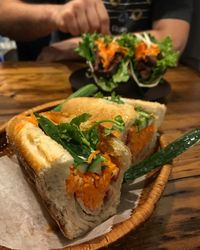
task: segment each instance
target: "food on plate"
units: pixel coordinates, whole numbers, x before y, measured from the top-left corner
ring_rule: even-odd
[[[172,41],[170,37],[166,37],[163,41],[159,42],[148,33],[133,34],[131,33],[123,34],[119,36],[105,36],[97,33],[91,34],[86,33],[83,36],[78,48],[76,50],[79,55],[86,59],[86,61],[89,67],[89,74],[100,88],[105,91],[111,91],[121,84],[125,83],[132,77],[137,84],[141,87],[153,87],[158,84],[166,71],[168,67],[172,67],[176,66],[178,55],[178,53],[174,52],[172,46]]]
[[[128,149],[118,137],[118,132],[124,131],[124,123],[122,119],[118,114],[114,119],[89,121],[91,116],[87,113],[83,113],[80,115],[64,115],[58,112],[48,112],[29,116],[20,115],[15,117],[8,123],[7,130],[8,139],[13,148],[18,156],[27,176],[35,186],[54,220],[55,219],[64,235],[70,239],[75,238],[84,234],[115,213],[120,200],[120,191],[124,173],[130,165],[131,161],[130,153]]]
[[[132,163],[136,163],[138,161],[143,159],[149,155],[155,150],[157,139],[158,134],[157,133],[160,126],[164,118],[166,110],[166,105],[155,102],[151,102],[134,99],[121,98],[115,95],[110,96],[112,97],[105,97],[101,98],[95,97],[79,97],[66,101],[61,110],[63,113],[74,114],[80,114],[83,112],[87,112],[91,114],[93,118],[98,119],[101,117],[101,119],[112,119],[118,114],[121,116],[125,123],[125,129],[121,133],[120,137],[123,142],[128,146],[131,152],[132,156]]]

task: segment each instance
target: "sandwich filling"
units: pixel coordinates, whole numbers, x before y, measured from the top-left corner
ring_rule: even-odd
[[[56,124],[46,117],[44,112],[44,116],[39,114],[35,114],[39,127],[49,136],[60,144],[71,154],[74,159],[74,161],[69,170],[66,179],[66,189],[67,193],[75,198],[85,213],[90,214],[98,214],[106,201],[106,199],[109,194],[109,188],[112,182],[116,181],[120,173],[120,169],[117,158],[114,154],[114,151],[109,143],[110,138],[115,137],[117,131],[123,131],[124,127],[124,122],[120,116],[115,117],[113,120],[105,120],[97,121],[85,130],[81,130],[81,124],[87,121],[90,117],[89,113],[85,113],[75,117],[68,122]],[[46,116],[51,117],[49,113]],[[105,124],[109,124],[109,126],[105,126]]]

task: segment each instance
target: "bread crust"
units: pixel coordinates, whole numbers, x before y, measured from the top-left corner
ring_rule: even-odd
[[[79,97],[68,100],[65,104],[64,104],[61,111],[68,114],[69,115],[77,115],[87,112],[85,113],[89,113],[93,116],[90,118],[90,122],[105,119],[115,119],[113,118],[119,115],[120,115],[128,127],[129,124],[133,124],[133,123],[137,117],[137,113],[135,111],[130,105],[126,104],[120,104],[109,101],[101,98],[89,97],[83,97],[77,98]]]

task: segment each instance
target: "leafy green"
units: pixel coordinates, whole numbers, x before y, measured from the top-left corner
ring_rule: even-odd
[[[122,100],[120,95],[118,95],[113,91],[111,94],[111,98],[107,97],[106,99],[119,104],[124,104],[124,101]]]
[[[75,50],[79,55],[87,60],[87,61],[92,62],[95,60],[95,48],[94,50],[95,44],[95,40],[102,36],[101,35],[96,33],[91,34],[89,33],[84,33],[82,37],[82,41],[80,42],[78,47]]]
[[[138,127],[138,130],[140,130],[148,126],[151,122],[151,121],[155,119],[154,115],[153,114],[146,111],[141,107],[140,106],[136,106],[135,109],[138,114],[138,116],[134,123],[134,125]]]
[[[45,133],[49,135],[52,139],[56,141],[60,144],[63,145],[62,142],[61,137],[60,139],[59,131],[56,125],[48,119],[46,117],[42,116],[39,114],[35,112],[34,114],[40,126]]]
[[[86,122],[91,116],[92,115],[88,113],[84,113],[76,117],[71,120],[70,124],[74,124],[78,127],[79,127],[81,123]]]
[[[78,116],[73,119],[68,123],[63,123],[56,125],[47,118],[37,113],[34,113],[35,117],[36,117],[40,127],[44,132],[54,140],[60,144],[71,154],[74,159],[74,162],[76,167],[80,165],[82,170],[86,169],[87,160],[91,153],[96,150],[96,148],[99,142],[100,138],[98,127],[101,123],[111,122],[113,125],[110,131],[117,130],[122,131],[124,128],[124,122],[120,116],[115,117],[114,120],[103,120],[97,121],[88,129],[83,131],[80,127],[81,123],[86,122],[91,116],[90,114],[84,113]],[[94,158],[91,164],[95,163],[92,168],[96,169],[100,161],[105,161],[105,158],[98,153]],[[106,132],[105,137],[111,133]],[[98,168],[96,171],[100,171]]]
[[[121,132],[124,130],[125,126],[125,124],[121,116],[119,115],[115,117],[114,120],[113,124],[111,128],[105,128],[104,131],[106,136],[110,135],[112,132],[112,131],[117,130]]]
[[[35,117],[36,117],[40,127],[46,134],[58,143],[62,145],[72,156],[74,159],[75,165],[78,165],[83,163],[85,158],[89,156],[87,151],[85,147],[84,148],[80,147],[80,143],[78,146],[76,143],[71,143],[71,135],[68,135],[65,130],[62,133],[60,130],[59,126],[62,126],[60,125],[56,125],[50,121],[50,120],[43,116],[37,113],[34,113]]]
[[[104,98],[104,94],[100,91],[96,93],[93,97],[98,98]]]
[[[122,100],[120,95],[117,95],[115,91],[114,90],[111,94],[111,96],[104,96],[102,92],[98,92],[93,96],[97,98],[102,98],[106,100],[120,104],[124,104],[124,101]]]
[[[151,77],[148,82],[150,82],[150,83],[154,81],[159,77],[163,75],[166,71],[168,67],[173,67],[177,66],[177,64],[179,53],[174,51],[173,48],[172,40],[170,37],[166,37],[163,41],[159,42],[157,42],[161,52],[161,56],[159,59],[159,56],[157,62],[156,66],[153,71]]]
[[[106,159],[99,154],[94,158],[94,159],[91,165],[89,166],[88,171],[94,173],[99,174],[100,176],[102,169],[102,162],[106,161]]]
[[[130,77],[128,67],[129,61],[126,61],[122,60],[118,67],[118,70],[117,71],[112,77],[113,82],[116,83],[126,82],[128,81]]]
[[[110,92],[117,87],[119,83],[127,82],[129,79],[130,78],[129,71],[128,67],[129,61],[126,61],[122,60],[118,66],[118,68],[115,74],[111,75],[113,76],[109,78],[102,77],[98,77],[100,78],[95,77],[96,84],[103,90],[107,92]]]
[[[132,33],[125,33],[121,34],[117,39],[117,42],[122,46],[128,49],[128,52],[127,57],[128,57],[132,58],[134,54],[134,47],[136,43],[137,39],[135,35]]]
[[[158,61],[158,66],[163,67],[175,67],[177,65],[177,61],[179,53],[174,51],[173,48],[172,39],[170,37],[166,37],[164,40],[158,43],[161,53],[163,58],[159,60]]]
[[[95,75],[95,81],[98,87],[105,91],[105,92],[109,92],[116,88],[118,85],[118,83],[115,83],[112,79],[112,78],[107,79],[107,78],[102,77],[98,77],[98,79]]]

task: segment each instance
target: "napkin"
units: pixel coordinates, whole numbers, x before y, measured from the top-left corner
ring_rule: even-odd
[[[27,182],[18,162],[16,157],[10,158],[6,156],[0,157],[0,238],[0,246],[4,246],[10,248],[25,250],[45,250],[55,248],[61,248],[82,243],[94,239],[107,233],[112,230],[113,225],[114,225],[130,218],[133,209],[137,206],[144,184],[145,177],[139,178],[131,183],[123,185],[122,190],[121,201],[116,215],[113,216],[96,227],[84,236],[74,240],[68,240],[63,236],[58,227],[53,221],[33,187]]]

